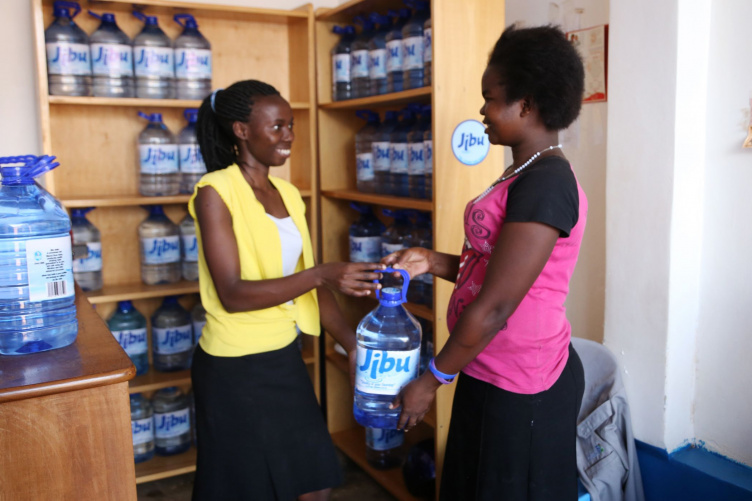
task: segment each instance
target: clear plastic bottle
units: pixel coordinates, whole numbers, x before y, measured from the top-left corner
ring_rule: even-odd
[[[379,126],[379,115],[371,110],[357,110],[356,116],[367,121],[366,125],[361,128],[356,134],[355,138],[356,160],[356,183],[358,191],[368,193],[372,193],[376,191],[373,158],[372,143],[376,132]]]
[[[108,327],[114,336],[136,367],[137,375],[142,375],[147,373],[149,368],[148,355],[148,348],[147,325],[145,317],[134,307],[131,301],[119,301],[116,308],[107,320]]]
[[[34,181],[34,178],[58,166],[53,157],[46,156],[38,157],[29,155],[25,156],[0,158],[0,283],[0,355],[18,355],[60,348],[75,342],[78,329],[74,292],[74,281],[72,264],[71,221],[61,203]]]
[[[130,408],[131,414],[132,436],[135,463],[144,462],[154,457],[155,451],[154,420],[152,404],[140,393],[135,393],[130,395]]]
[[[340,39],[331,52],[332,66],[332,101],[340,101],[350,99],[353,97],[351,70],[351,59],[352,43],[355,37],[355,31],[353,26],[334,26],[333,31],[335,34],[340,35]]]
[[[181,258],[182,264],[181,266],[183,279],[189,281],[197,281],[199,277],[198,274],[198,246],[195,227],[195,221],[191,215],[187,214],[181,221],[179,225],[179,229],[181,240]]]
[[[185,452],[190,448],[191,442],[190,410],[189,399],[179,388],[174,386],[158,390],[152,397],[152,404],[154,412],[155,436],[155,450],[157,455],[164,456],[179,454]]]
[[[164,372],[183,370],[190,368],[193,350],[192,321],[189,312],[180,305],[175,296],[167,296],[160,307],[156,310],[151,320],[152,326],[152,355],[154,368],[159,371]]]
[[[143,30],[133,39],[134,69],[136,84],[136,97],[140,98],[161,99],[170,99],[175,98],[174,67],[174,52],[172,42],[158,25],[158,19],[154,16],[146,16],[140,12],[134,11],[133,15],[144,23]]]
[[[393,223],[386,227],[382,234],[381,257],[384,257],[394,252],[407,248],[406,239],[410,236],[412,229],[412,224],[410,220],[411,212],[408,210],[398,210],[382,209],[385,216],[393,218]]]
[[[415,122],[413,128],[407,133],[408,149],[408,191],[410,197],[422,199],[426,198],[425,187],[425,172],[426,170],[423,137],[426,124],[426,117],[423,106],[412,104],[410,106],[413,112],[419,117]],[[430,111],[427,119],[430,121]]]
[[[54,20],[45,31],[45,39],[49,95],[76,96],[91,96],[91,60],[88,35],[72,20],[82,10],[78,2],[64,1],[56,1],[53,5],[53,12]]]
[[[375,182],[375,192],[381,194],[389,194],[390,167],[390,142],[391,134],[395,128],[399,123],[398,119],[399,113],[395,111],[386,111],[384,120],[374,133],[372,144],[372,153]]]
[[[396,196],[405,197],[409,197],[408,172],[408,134],[412,129],[416,123],[415,116],[411,108],[405,108],[401,113],[402,118],[390,135],[390,172],[388,180],[388,194]]]
[[[432,129],[432,116],[431,105],[426,105],[423,109],[423,114],[427,122],[424,129],[423,140],[425,167],[425,197],[431,201],[433,193],[432,185],[433,173],[433,152]]]
[[[423,44],[424,38],[423,27],[425,22],[429,17],[428,2],[421,0],[408,0],[406,3],[415,9],[410,19],[402,29],[403,47],[403,59],[402,63],[404,87],[404,90],[423,87],[424,83],[424,49]]]
[[[404,239],[404,243],[406,247],[422,247],[428,249],[433,249],[433,242],[431,214],[424,212],[415,212],[416,220],[409,233]],[[412,278],[411,282],[411,286],[408,292],[408,300],[413,303],[431,306],[433,302],[433,275],[427,273]]]
[[[432,21],[430,17],[425,22],[423,28],[423,46],[424,51],[423,56],[423,68],[424,72],[423,79],[423,85],[428,86],[432,85]]]
[[[401,465],[404,458],[403,449],[405,431],[393,429],[383,429],[366,427],[366,459],[371,466],[380,470],[395,468]]]
[[[177,99],[202,100],[212,92],[212,57],[211,44],[200,32],[194,17],[189,14],[176,14],[173,19],[184,28],[182,33],[174,40],[175,60],[175,78]]]
[[[92,33],[89,39],[93,80],[93,95],[99,97],[135,97],[135,90],[133,76],[133,44],[131,40],[117,25],[114,14],[106,13],[99,15],[89,10],[90,15],[102,21],[97,30]]]
[[[364,16],[355,16],[354,22],[361,25],[361,31],[354,39],[351,46],[351,66],[352,94],[353,98],[369,97],[371,94],[369,64],[369,45],[373,32],[373,24],[370,19]]]
[[[158,113],[148,115],[139,111],[137,115],[148,120],[148,124],[138,136],[140,179],[139,190],[142,196],[165,196],[178,195],[180,188],[179,155],[178,146],[174,136],[162,121],[162,115]]]
[[[95,208],[78,208],[71,210],[71,218],[73,238],[74,252],[85,247],[87,251],[80,257],[74,254],[73,267],[74,278],[83,291],[94,291],[99,290],[103,287],[102,270],[102,256],[101,235],[98,229],[86,218],[86,214]]]
[[[147,285],[153,285],[163,283],[175,283],[181,280],[181,261],[179,228],[164,213],[162,205],[149,206],[149,217],[140,223],[138,230],[141,252],[141,271],[142,281]]]
[[[370,18],[371,22],[379,26],[373,33],[368,45],[369,51],[369,69],[370,95],[378,95],[387,93],[387,72],[386,63],[387,59],[386,36],[392,29],[391,18],[377,13],[371,13]]]
[[[201,154],[196,134],[197,109],[186,109],[184,115],[188,123],[180,132],[177,139],[179,155],[180,183],[180,193],[187,194],[192,194],[194,190],[195,185],[207,171],[203,158]]]
[[[404,281],[401,289],[396,287],[385,287],[376,293],[379,305],[362,319],[356,330],[357,344],[356,380],[353,409],[356,421],[363,426],[385,429],[396,429],[401,408],[391,409],[389,407],[394,398],[405,385],[417,377],[420,357],[421,337],[421,327],[417,320],[402,306],[406,299],[406,292],[409,285],[409,276],[405,270],[395,270],[387,267],[382,273],[400,272]]]
[[[351,202],[350,206],[360,213],[360,218],[349,227],[350,259],[351,262],[378,262],[381,257],[381,251],[382,234],[385,230],[385,226],[373,213],[372,206],[368,205]]]
[[[200,301],[190,310],[191,317],[193,328],[194,346],[198,344],[204,327],[206,323],[206,311]]]
[[[403,77],[403,62],[402,29],[410,17],[410,10],[406,8],[402,8],[397,11],[391,10],[387,11],[389,16],[397,19],[393,28],[385,37],[387,52],[387,92],[398,92],[404,90]]]

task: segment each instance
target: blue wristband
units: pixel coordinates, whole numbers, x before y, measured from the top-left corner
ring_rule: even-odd
[[[447,374],[443,373],[436,368],[434,360],[435,360],[435,357],[430,360],[429,365],[430,370],[438,381],[443,384],[448,384],[452,383],[458,374]]]

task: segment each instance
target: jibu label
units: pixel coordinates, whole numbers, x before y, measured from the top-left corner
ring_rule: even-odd
[[[356,375],[356,390],[365,393],[383,395],[395,395],[410,381],[416,377],[419,361],[419,348],[409,351],[373,350],[358,345],[357,350]]]
[[[466,165],[477,165],[485,159],[488,153],[490,146],[483,124],[476,120],[467,120],[460,123],[455,129],[453,133],[451,142],[452,150],[456,158],[462,163]]]

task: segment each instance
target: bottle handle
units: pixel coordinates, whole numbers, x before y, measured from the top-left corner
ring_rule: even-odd
[[[23,164],[29,168],[25,170],[22,175],[25,178],[34,178],[59,166],[59,162],[56,162],[56,157],[47,155],[37,156],[29,155],[20,156],[0,157],[0,165],[15,164]]]
[[[185,28],[187,23],[187,21],[192,20],[195,24],[195,18],[190,14],[175,14],[173,18],[174,21],[182,27]]]
[[[143,12],[138,11],[134,11],[133,10],[132,15],[144,23],[148,22],[147,21],[147,16],[142,13]]]
[[[402,289],[402,303],[407,302],[407,292],[410,281],[410,277],[408,272],[403,269],[396,269],[389,267],[382,270],[374,270],[380,273],[388,273],[397,272],[401,275],[403,280]],[[380,298],[380,290],[376,288],[376,299],[379,300]],[[377,279],[372,282],[377,283],[380,281]]]
[[[90,10],[87,10],[88,14],[92,16],[101,21],[103,18],[102,16]]]
[[[58,0],[54,2],[54,6],[56,7],[69,8],[74,10],[71,16],[71,19],[75,18],[81,11],[82,7],[77,2],[62,0]]]

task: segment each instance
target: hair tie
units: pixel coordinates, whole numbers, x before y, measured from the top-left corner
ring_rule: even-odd
[[[219,88],[212,92],[210,100],[211,108],[216,114],[215,104],[215,101],[217,93],[222,90],[225,90],[221,88]]]

